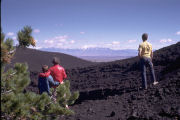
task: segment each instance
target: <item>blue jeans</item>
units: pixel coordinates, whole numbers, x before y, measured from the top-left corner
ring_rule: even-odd
[[[50,94],[50,88],[53,86],[58,86],[60,83],[56,81],[54,81],[51,75],[47,77],[47,79],[48,83],[47,81],[48,87],[48,94]]]
[[[60,83],[56,81],[54,81],[51,75],[47,77],[48,83],[48,84],[50,87],[54,86],[58,86]]]
[[[60,83],[56,81],[54,81],[51,75],[47,77],[40,77],[38,81],[38,87],[41,95],[43,92],[47,92],[49,96],[50,95],[51,95],[50,91],[50,87],[53,86],[58,86]]]
[[[140,60],[141,68],[142,83],[142,87],[146,89],[147,89],[147,82],[146,71],[146,67],[149,66],[150,67],[151,77],[152,82],[155,82],[156,80],[154,71],[153,64],[151,58],[146,57],[142,57]]]

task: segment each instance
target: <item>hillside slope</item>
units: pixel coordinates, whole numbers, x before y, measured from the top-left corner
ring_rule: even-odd
[[[53,52],[46,52],[33,49],[25,48],[18,48],[17,47],[16,52],[12,60],[11,67],[14,63],[18,62],[23,63],[28,63],[28,64],[30,71],[41,71],[41,66],[47,64],[45,65],[52,66],[52,61],[53,57],[58,57],[60,60],[61,65],[65,68],[72,68],[77,67],[88,66],[94,64],[96,63],[94,63],[89,61],[83,60],[79,58],[69,55],[61,53]]]
[[[77,68],[72,69],[68,71],[69,75],[69,79],[71,79],[73,84],[73,89],[77,89],[79,90],[86,91],[86,89],[109,88],[110,87],[114,88],[121,87],[118,85],[122,85],[124,83],[120,83],[126,80],[130,81],[132,80],[138,84],[139,80],[134,80],[136,77],[136,79],[140,79],[140,69],[139,58],[137,57],[127,59],[123,60],[119,60],[114,62],[103,63],[95,66],[86,67],[77,69]],[[180,41],[179,43],[166,47],[154,52],[154,56],[153,61],[155,71],[157,79],[160,81],[164,79],[164,75],[169,74],[174,71],[180,68]],[[148,73],[148,77],[150,77],[149,75]],[[82,82],[82,85],[78,85],[81,84]],[[130,84],[130,83],[131,82],[127,83]]]

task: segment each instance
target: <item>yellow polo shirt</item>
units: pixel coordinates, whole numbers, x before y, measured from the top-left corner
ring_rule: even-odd
[[[138,51],[142,54],[140,55],[144,57],[149,57],[150,59],[152,48],[152,46],[149,42],[145,41],[143,42],[139,45]]]

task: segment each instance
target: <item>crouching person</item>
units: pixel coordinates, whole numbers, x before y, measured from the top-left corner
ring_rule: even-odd
[[[39,93],[42,94],[43,92],[47,92],[48,95],[51,96],[50,89],[51,86],[58,86],[60,83],[56,81],[54,81],[52,76],[51,76],[49,71],[48,70],[48,66],[47,65],[43,65],[42,68],[42,73],[39,74],[38,83]]]

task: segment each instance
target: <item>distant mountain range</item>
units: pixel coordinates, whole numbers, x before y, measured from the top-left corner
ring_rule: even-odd
[[[81,58],[87,60],[94,62],[107,62],[117,60],[129,58],[135,56],[137,56],[137,50],[133,49],[116,50],[114,50],[107,48],[96,48],[80,49],[67,49],[51,48],[43,48],[39,50],[53,52],[58,52],[67,54]]]
[[[51,48],[41,48],[43,49],[39,49],[43,51],[55,52],[59,52],[71,55],[80,57],[81,56],[110,56],[108,57],[120,56],[124,57],[135,56],[137,55],[138,51],[134,49],[130,49],[118,50],[114,50],[107,48],[95,48],[79,49],[67,49]]]

